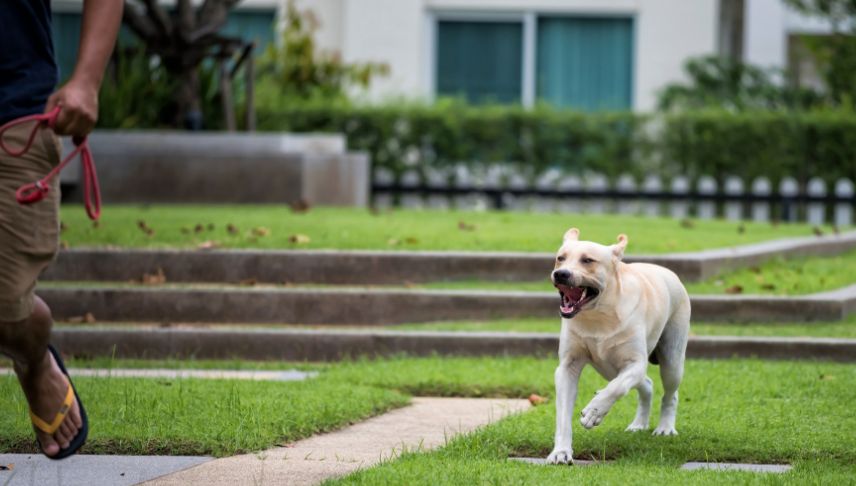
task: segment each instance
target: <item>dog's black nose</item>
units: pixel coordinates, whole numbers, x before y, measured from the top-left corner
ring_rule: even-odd
[[[571,276],[571,272],[564,269],[560,269],[553,272],[554,281],[559,282],[567,282]]]

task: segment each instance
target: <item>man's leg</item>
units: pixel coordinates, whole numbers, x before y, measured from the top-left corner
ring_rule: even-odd
[[[40,130],[29,152],[21,157],[11,157],[0,151],[0,352],[13,360],[16,373],[31,409],[41,419],[51,422],[61,407],[66,396],[69,384],[47,349],[52,325],[51,312],[43,301],[34,295],[35,283],[40,273],[52,260],[58,248],[58,226],[59,185],[56,179],[46,198],[35,204],[23,206],[16,203],[15,190],[22,185],[39,179],[59,162],[59,148],[57,138],[48,130]],[[82,425],[78,405],[75,400],[65,421],[54,434],[35,431],[46,455],[54,455],[73,438]],[[13,147],[20,147],[28,133],[24,130],[10,130],[4,137],[4,142]]]

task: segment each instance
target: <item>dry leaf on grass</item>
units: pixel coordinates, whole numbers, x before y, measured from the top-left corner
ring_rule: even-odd
[[[420,241],[417,238],[413,237],[406,237],[404,241],[408,244],[416,244]]]
[[[467,223],[463,221],[459,221],[458,224],[458,229],[462,231],[475,231],[476,227],[476,225]]]
[[[819,237],[824,235],[824,232],[818,226],[814,226],[813,229],[813,233],[816,234],[814,235]]]
[[[761,289],[771,291],[776,289],[776,287],[775,285],[770,283],[766,283],[766,284],[761,285]]]
[[[539,395],[532,393],[528,398],[529,401],[532,406],[536,406],[541,405],[547,403],[548,399]]]
[[[734,285],[725,289],[725,293],[730,294],[739,294],[743,292],[743,287],[739,285]]]
[[[291,210],[296,213],[303,213],[308,212],[311,208],[310,203],[303,199],[300,199],[291,203],[290,204]]]
[[[204,232],[204,226],[201,224],[196,224],[194,228],[194,232],[197,233],[201,233],[203,230]]]
[[[239,232],[238,228],[234,225],[230,223],[228,224],[227,225],[227,230],[229,234],[234,235],[238,234]]]
[[[217,241],[207,240],[197,245],[197,249],[204,250],[208,250],[216,248],[220,245]]]
[[[306,244],[310,242],[311,240],[309,236],[304,234],[296,234],[289,237],[289,242],[293,243],[294,244]]]
[[[694,224],[692,220],[685,218],[680,221],[680,225],[681,227],[686,229],[690,229],[694,228]]]
[[[252,233],[255,236],[260,237],[264,237],[269,235],[270,234],[270,230],[268,228],[264,227],[255,227],[257,228],[253,228]]]

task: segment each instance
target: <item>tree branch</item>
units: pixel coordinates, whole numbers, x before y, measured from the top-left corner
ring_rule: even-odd
[[[128,26],[131,30],[147,44],[154,43],[158,36],[157,28],[153,24],[151,18],[139,12],[136,6],[129,2],[125,2],[125,7],[123,10],[123,23]]]

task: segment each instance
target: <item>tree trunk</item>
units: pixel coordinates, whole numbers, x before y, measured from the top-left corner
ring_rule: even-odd
[[[184,67],[179,74],[178,85],[175,98],[177,103],[176,126],[182,126],[189,130],[201,130],[203,115],[201,109],[201,101],[199,96],[200,88],[198,66]]]

